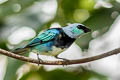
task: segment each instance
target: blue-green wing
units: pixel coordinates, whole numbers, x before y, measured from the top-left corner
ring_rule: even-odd
[[[38,34],[38,36],[33,39],[27,46],[27,47],[30,46],[28,47],[32,46],[30,47],[44,43],[56,38],[56,36],[60,35],[59,34],[59,31],[56,29],[51,29],[47,30],[42,33]]]

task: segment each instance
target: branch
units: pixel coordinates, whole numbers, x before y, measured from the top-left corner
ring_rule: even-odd
[[[120,48],[116,48],[118,49],[115,49],[111,51],[105,53],[95,56],[86,58],[73,60],[70,60],[66,62],[67,61],[41,61],[40,64],[38,60],[23,56],[16,54],[13,53],[2,49],[0,49],[0,54],[2,54],[13,58],[18,59],[22,61],[34,63],[38,64],[51,65],[65,65],[78,64],[85,63],[93,61],[107,57],[115,54],[119,54],[120,52]]]

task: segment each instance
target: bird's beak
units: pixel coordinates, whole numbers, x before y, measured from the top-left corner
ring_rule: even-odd
[[[84,31],[85,33],[90,32],[91,32],[91,29],[87,28],[85,28]]]

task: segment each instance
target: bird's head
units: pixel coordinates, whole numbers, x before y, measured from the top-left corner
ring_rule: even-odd
[[[72,23],[74,24],[69,24],[69,25],[63,28],[64,32],[70,37],[72,38],[76,38],[83,34],[91,31],[91,30],[82,24],[76,23]]]

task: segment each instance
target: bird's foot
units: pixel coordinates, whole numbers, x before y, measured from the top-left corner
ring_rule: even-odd
[[[70,60],[63,58],[62,59],[64,62],[63,67],[69,65],[67,64],[71,61]]]
[[[57,57],[59,56],[54,56],[58,59],[62,59],[64,62],[63,67],[68,65],[69,61],[70,62],[68,59]]]
[[[37,54],[38,62],[39,60],[38,67],[42,61],[43,63],[43,60],[39,58],[39,54]]]

